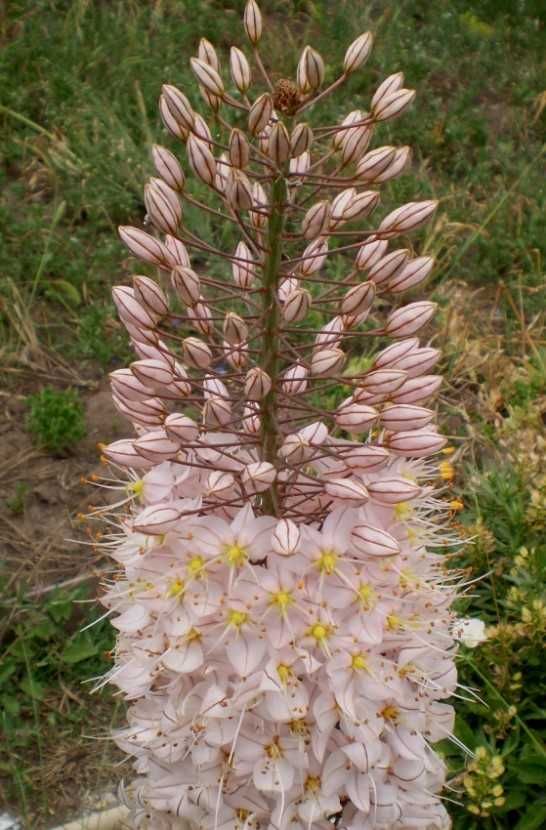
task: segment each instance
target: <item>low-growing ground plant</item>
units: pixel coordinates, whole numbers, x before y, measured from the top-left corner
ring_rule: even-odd
[[[71,389],[59,390],[48,387],[30,396],[28,400],[29,411],[27,423],[28,429],[39,446],[54,454],[62,454],[72,449],[86,434],[85,418],[83,404],[77,392]]]

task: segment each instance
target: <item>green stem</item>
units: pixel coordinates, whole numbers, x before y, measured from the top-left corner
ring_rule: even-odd
[[[282,236],[284,225],[284,206],[286,202],[286,186],[284,177],[280,175],[273,184],[271,194],[270,215],[268,229],[268,251],[263,270],[263,327],[261,367],[268,375],[271,380],[271,389],[262,402],[261,421],[261,439],[263,460],[276,465],[279,442],[276,415],[276,405],[279,365],[279,310],[277,300],[277,294],[281,256]],[[278,515],[278,503],[276,483],[264,494],[263,505],[265,512]]]

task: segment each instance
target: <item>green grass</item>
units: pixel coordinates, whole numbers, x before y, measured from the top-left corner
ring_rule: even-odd
[[[546,483],[540,471],[545,361],[535,317],[543,303],[546,226],[546,190],[540,178],[544,162],[546,19],[541,0],[378,0],[334,3],[330,0],[262,0],[262,8],[278,34],[267,33],[265,51],[276,78],[293,73],[301,46],[309,41],[325,56],[331,80],[349,40],[368,27],[377,33],[376,48],[365,69],[350,80],[345,93],[322,106],[325,121],[367,106],[372,90],[384,76],[401,69],[418,94],[414,107],[403,119],[378,131],[377,144],[408,143],[415,149],[412,172],[387,188],[385,203],[433,196],[441,199],[440,216],[424,243],[438,258],[433,287],[440,304],[447,369],[452,380],[446,414],[454,434],[471,440],[452,494],[465,502],[460,531],[474,539],[453,562],[474,577],[483,576],[460,607],[464,614],[484,617],[492,633],[484,647],[462,655],[461,682],[478,689],[486,705],[465,702],[459,705],[458,735],[473,748],[484,747],[485,757],[466,775],[477,796],[465,789],[462,757],[450,747],[443,747],[452,772],[460,775],[451,808],[457,830],[534,830],[546,822],[540,787],[544,775],[542,682],[537,663],[544,620],[539,591],[544,582]],[[110,299],[111,285],[127,279],[135,265],[116,238],[117,224],[139,224],[144,218],[142,187],[151,170],[149,146],[158,141],[186,155],[162,129],[155,107],[162,82],[174,82],[202,109],[187,63],[205,34],[223,54],[231,43],[243,44],[240,0],[163,0],[158,2],[65,0],[13,0],[0,19],[0,128],[3,138],[3,164],[0,169],[0,222],[4,236],[0,261],[0,343],[13,361],[29,346],[56,350],[73,364],[99,376],[128,360],[127,339],[116,322]],[[84,621],[66,593],[37,603],[21,598],[7,631],[8,658],[0,676],[9,745],[14,753],[9,794],[28,814],[40,783],[32,780],[31,735],[38,731],[46,756],[58,723],[48,703],[64,683],[71,687],[98,671],[111,638],[106,622],[85,636],[76,633]],[[63,741],[79,735],[88,710],[72,700],[62,722]],[[199,217],[200,234],[226,247],[234,244],[232,234]],[[21,482],[7,506],[13,518],[24,512],[28,482]],[[499,784],[507,801],[474,813]],[[502,757],[503,773],[491,778],[491,757]],[[188,209],[189,223],[196,227],[197,215]]]
[[[61,390],[46,387],[28,398],[29,411],[27,423],[27,427],[37,444],[51,453],[57,455],[62,454],[72,449],[86,435],[85,417],[82,403],[77,392],[71,389]]]

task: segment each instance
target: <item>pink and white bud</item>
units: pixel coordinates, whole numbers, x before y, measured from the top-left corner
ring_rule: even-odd
[[[223,347],[223,353],[226,360],[232,367],[239,370],[245,367],[248,361],[248,348],[247,344],[239,344],[233,345],[224,340]]]
[[[273,102],[271,96],[267,93],[262,93],[252,105],[249,111],[248,118],[248,124],[250,132],[255,136],[259,135],[267,126],[271,118],[273,111]]]
[[[133,530],[137,532],[149,535],[162,535],[175,528],[180,519],[181,511],[178,507],[162,504],[148,506],[138,513],[133,522]]]
[[[387,240],[371,239],[359,248],[355,261],[355,267],[357,271],[365,271],[372,267],[384,256],[388,246]]]
[[[356,169],[356,175],[365,181],[376,181],[378,177],[388,169],[395,157],[396,152],[396,148],[391,146],[383,146],[372,150],[364,155],[358,163]]]
[[[211,336],[213,329],[213,323],[210,308],[201,299],[196,304],[187,310],[188,319],[196,330],[200,333],[206,336]]]
[[[190,165],[194,173],[207,185],[213,187],[215,183],[216,175],[216,163],[213,155],[206,142],[192,134],[189,137],[187,143],[187,152]]]
[[[250,209],[253,203],[252,186],[247,176],[240,170],[233,168],[226,187],[226,194],[227,200],[231,207],[237,212],[246,211]]]
[[[372,370],[366,373],[359,382],[359,386],[354,393],[355,399],[360,400],[365,400],[367,395],[376,396],[388,396],[402,387],[407,377],[406,373],[397,369],[381,369],[377,370]]]
[[[168,132],[175,137],[183,141],[186,141],[190,131],[189,129],[179,123],[169,108],[167,101],[164,95],[161,95],[159,102],[159,111],[162,123]]]
[[[364,505],[369,499],[368,490],[362,482],[352,479],[335,478],[326,481],[324,487],[326,494],[332,498],[350,505]]]
[[[343,120],[340,126],[344,128],[348,128],[350,125],[364,121],[367,117],[365,113],[359,110],[355,110],[350,112]],[[340,129],[335,132],[332,142],[333,148],[337,150],[341,149],[342,144],[347,131],[349,130],[346,129]]]
[[[173,256],[166,246],[154,237],[142,230],[129,226],[120,226],[117,230],[122,241],[135,257],[165,270],[169,270],[176,264]]]
[[[374,210],[378,203],[380,196],[378,192],[374,191],[365,191],[355,194],[350,203],[345,209],[343,215],[343,222],[352,221],[357,219],[361,219],[367,216]]]
[[[362,522],[354,526],[352,530],[351,537],[352,548],[359,554],[363,556],[380,557],[390,557],[398,555],[401,551],[400,546],[396,539],[389,533],[377,527]]]
[[[311,242],[304,250],[301,261],[299,265],[299,270],[303,276],[309,276],[319,271],[322,267],[326,259],[328,251],[328,239],[321,237]]]
[[[405,146],[400,148],[396,149],[394,157],[388,166],[374,178],[375,183],[381,183],[392,180],[400,175],[405,171],[409,164],[411,159],[411,147]]]
[[[387,96],[397,91],[403,87],[404,81],[404,76],[402,72],[398,72],[387,77],[378,87],[372,99],[371,104],[372,108],[378,105]]]
[[[287,297],[282,306],[282,317],[287,322],[298,322],[304,319],[308,314],[312,301],[312,296],[308,290],[300,288],[295,288]]]
[[[325,200],[316,203],[307,211],[302,221],[301,230],[304,238],[310,240],[322,235],[328,230],[330,222],[330,212],[331,206],[329,201]]]
[[[119,369],[109,373],[110,381],[113,392],[123,401],[131,401],[136,400],[140,401],[145,400],[153,396],[153,391],[136,378],[130,369]]]
[[[198,301],[200,297],[200,280],[198,275],[191,268],[182,266],[176,266],[171,273],[171,283],[174,289],[186,306],[194,306]]]
[[[385,429],[391,432],[399,432],[420,429],[428,425],[434,417],[434,412],[429,409],[413,405],[403,404],[399,404],[389,406],[382,410],[380,416],[381,426]]]
[[[233,279],[236,285],[243,290],[249,290],[253,286],[256,275],[256,269],[251,252],[247,245],[244,241],[240,241],[237,246],[234,253],[234,258],[232,262],[232,271]]]
[[[149,460],[139,455],[134,448],[132,440],[122,439],[111,443],[101,449],[102,454],[108,461],[126,468],[141,469],[148,469],[152,464]]]
[[[164,427],[168,436],[179,441],[183,444],[187,443],[192,444],[198,439],[199,431],[197,424],[190,417],[177,413],[173,413],[168,415],[164,422]]]
[[[247,494],[254,494],[262,492],[269,489],[276,479],[276,470],[274,466],[267,462],[256,462],[248,465],[243,469],[241,476],[241,482],[243,487]]]
[[[193,131],[197,137],[203,140],[212,150],[212,145],[213,145],[211,132],[206,121],[200,114],[196,113],[195,116],[195,121]]]
[[[437,307],[436,303],[424,301],[412,303],[407,305],[390,313],[387,319],[384,331],[388,336],[399,338],[411,337],[418,331],[425,326],[435,313]]]
[[[132,372],[142,384],[147,386],[153,390],[161,392],[173,382],[174,376],[170,363],[163,359],[147,359],[133,362],[130,367]]]
[[[251,84],[251,73],[250,66],[246,57],[242,51],[236,47],[231,47],[230,54],[230,70],[233,81],[240,93],[245,94],[248,90]]]
[[[122,322],[125,324],[130,323],[138,331],[148,328],[153,328],[155,325],[159,316],[154,312],[145,308],[136,298],[134,289],[127,286],[115,286],[112,290],[112,296]]]
[[[433,430],[422,429],[418,430],[403,431],[391,434],[384,441],[385,446],[396,455],[415,457],[424,457],[440,451],[447,444],[447,439]]]
[[[180,265],[184,267],[191,267],[190,258],[185,245],[180,240],[173,236],[167,235],[165,237],[165,245],[171,256],[172,266],[173,268],[177,265]]]
[[[133,442],[136,452],[143,457],[157,464],[170,460],[176,456],[180,448],[180,441],[176,438],[169,437],[164,429],[151,431],[146,433]]]
[[[221,77],[215,68],[207,63],[198,58],[190,58],[190,64],[191,68],[197,80],[208,92],[217,97],[222,98],[224,94],[224,86]]]
[[[246,168],[249,162],[250,156],[250,147],[247,139],[245,135],[241,130],[235,128],[231,131],[229,143],[229,159],[232,165],[240,169]]]
[[[156,281],[146,276],[138,275],[133,277],[134,295],[138,302],[148,310],[151,316],[163,317],[168,313],[169,309],[167,299],[164,293]]]
[[[338,348],[318,350],[313,354],[311,364],[311,375],[323,378],[335,376],[342,370],[345,363],[346,357],[343,351]]]
[[[148,215],[156,228],[165,233],[175,234],[182,218],[182,208],[176,192],[171,188],[161,179],[153,177],[145,187],[144,192],[144,201]]]
[[[201,38],[198,47],[198,57],[202,62],[206,63],[218,72],[220,69],[220,65],[217,54],[212,44],[205,38]]]
[[[211,397],[221,397],[229,401],[229,394],[226,386],[219,378],[212,375],[206,375],[203,381],[203,390],[204,398],[207,399]]]
[[[156,337],[153,343],[133,341],[132,344],[134,350],[139,358],[144,359],[154,359],[158,358],[167,360],[172,367],[174,372],[175,366],[175,360],[165,343],[156,336]]]
[[[299,288],[301,283],[297,278],[293,277],[286,277],[280,281],[277,293],[278,298],[280,303],[284,303],[288,298],[292,292]]]
[[[254,181],[252,187],[252,203],[253,207],[250,213],[250,217],[252,225],[259,229],[266,228],[268,217],[267,213],[268,209],[267,196],[264,189],[259,182]]]
[[[227,153],[223,152],[216,161],[216,173],[215,186],[221,193],[225,194],[225,192],[233,164],[228,158]]]
[[[409,258],[409,250],[405,249],[398,249],[387,254],[374,264],[368,271],[368,278],[377,285],[383,285],[387,283],[403,269]]]
[[[245,396],[248,400],[255,401],[260,401],[269,393],[272,387],[272,383],[270,377],[264,370],[259,367],[254,367],[246,373],[244,388]]]
[[[243,19],[245,31],[250,42],[255,46],[257,45],[261,38],[262,34],[262,18],[260,10],[256,0],[247,0],[244,12],[244,17]]]
[[[277,121],[273,126],[269,135],[268,142],[268,155],[274,161],[276,165],[280,166],[286,163],[290,157],[290,136],[283,122]]]
[[[331,206],[331,220],[332,228],[343,221],[345,212],[349,207],[357,192],[356,188],[352,187],[344,190],[337,194],[333,200]]]
[[[391,120],[401,115],[412,103],[415,97],[415,90],[404,89],[400,89],[390,94],[386,95],[376,104],[372,106],[372,114],[375,121],[380,122]]]
[[[256,403],[252,402],[247,402],[243,408],[241,423],[242,428],[244,432],[250,435],[259,435],[261,428],[261,420],[259,416],[259,410]]]
[[[211,497],[225,500],[230,498],[233,494],[235,483],[234,475],[226,471],[217,470],[210,473],[205,483],[205,489],[204,496]]]
[[[351,445],[347,448],[343,447],[336,448],[338,454],[341,460],[345,462],[350,470],[359,473],[371,473],[379,470],[386,466],[390,458],[388,451],[384,448],[371,445],[359,444],[361,445]]]
[[[227,426],[230,422],[232,418],[231,407],[230,403],[223,398],[212,396],[205,401],[202,409],[203,419],[206,426],[213,428]]]
[[[381,221],[378,233],[383,238],[388,238],[413,231],[426,223],[435,211],[438,204],[436,201],[429,200],[420,202],[410,202],[398,208],[390,213]]]
[[[271,539],[271,548],[276,555],[289,557],[297,553],[301,543],[301,531],[296,523],[288,519],[281,519],[277,524],[273,532]]]
[[[365,282],[359,285],[354,286],[347,291],[341,303],[340,310],[343,315],[357,316],[369,311],[374,301],[376,292],[374,282]]]
[[[306,151],[310,149],[313,141],[313,134],[312,130],[308,124],[303,121],[295,126],[290,138],[290,153],[291,157],[297,157]]]
[[[324,62],[322,58],[318,52],[309,46],[306,46],[299,61],[303,67],[303,72],[308,85],[311,91],[316,91],[323,83],[325,71]]]
[[[308,377],[309,373],[307,368],[302,363],[298,363],[293,366],[289,367],[283,374],[281,382],[281,391],[287,395],[297,395],[302,394],[306,391],[308,384]]]
[[[159,145],[153,145],[152,150],[152,157],[155,168],[158,174],[165,183],[173,190],[181,192],[184,190],[185,182],[185,175],[176,157],[166,148]]]
[[[169,84],[162,85],[162,97],[171,115],[186,138],[189,132],[193,130],[195,119],[195,114],[187,97],[176,87]]]
[[[323,326],[321,328],[318,334],[316,335],[314,344],[315,350],[324,348],[337,346],[342,340],[343,330],[343,321],[340,316],[336,316]]]
[[[233,312],[228,312],[225,317],[223,325],[223,334],[226,341],[232,345],[237,345],[245,342],[248,338],[248,328],[246,323],[240,316]]]
[[[375,408],[356,401],[352,398],[348,398],[337,409],[335,415],[335,422],[337,426],[350,432],[355,433],[369,431],[379,417],[379,413]]]
[[[399,503],[417,498],[421,493],[421,487],[415,483],[400,477],[393,477],[391,478],[380,478],[374,481],[369,482],[368,487],[369,496],[373,500],[384,505],[394,505]]]
[[[303,176],[308,170],[311,163],[311,159],[309,151],[305,151],[300,155],[290,160],[289,169],[290,174],[296,176]]]
[[[406,263],[403,268],[391,277],[388,284],[388,290],[392,293],[400,293],[415,287],[427,279],[434,265],[434,258],[427,256],[415,258]]]
[[[430,399],[439,389],[442,383],[442,376],[436,375],[423,375],[418,377],[408,378],[404,384],[392,395],[392,401],[398,404],[420,404]]]
[[[145,401],[133,401],[122,400],[114,394],[112,397],[115,407],[135,424],[138,424],[147,428],[162,426],[166,413],[164,409],[158,409],[156,405],[156,401],[161,404],[163,403],[157,399],[148,399]]]
[[[383,368],[405,368],[398,366],[398,361],[415,350],[419,348],[419,338],[413,338],[393,343],[378,353],[375,358],[372,365],[374,369]]]
[[[437,349],[430,347],[422,347],[414,350],[400,359],[396,367],[407,372],[409,378],[417,377],[426,373],[436,364],[441,356],[441,352]]]
[[[207,344],[195,337],[186,337],[182,343],[182,350],[185,363],[194,368],[203,369],[207,368],[212,361],[212,354],[210,349]]]
[[[344,72],[347,76],[361,67],[367,60],[371,52],[373,44],[373,37],[371,32],[365,32],[353,41],[348,48],[345,54],[343,66]]]
[[[371,126],[360,126],[352,127],[345,131],[341,143],[341,157],[344,164],[351,164],[359,161],[366,152],[373,134],[373,130]]]

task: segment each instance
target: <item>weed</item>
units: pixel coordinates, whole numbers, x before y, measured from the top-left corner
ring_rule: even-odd
[[[25,508],[26,498],[29,491],[29,486],[27,482],[20,481],[15,484],[13,495],[5,501],[6,506],[11,513],[15,516],[23,515]]]
[[[85,420],[83,406],[76,391],[71,389],[63,390],[56,390],[52,388],[45,388],[28,398],[29,407],[28,428],[37,443],[45,449],[55,454],[61,454],[74,447],[86,434]]]

